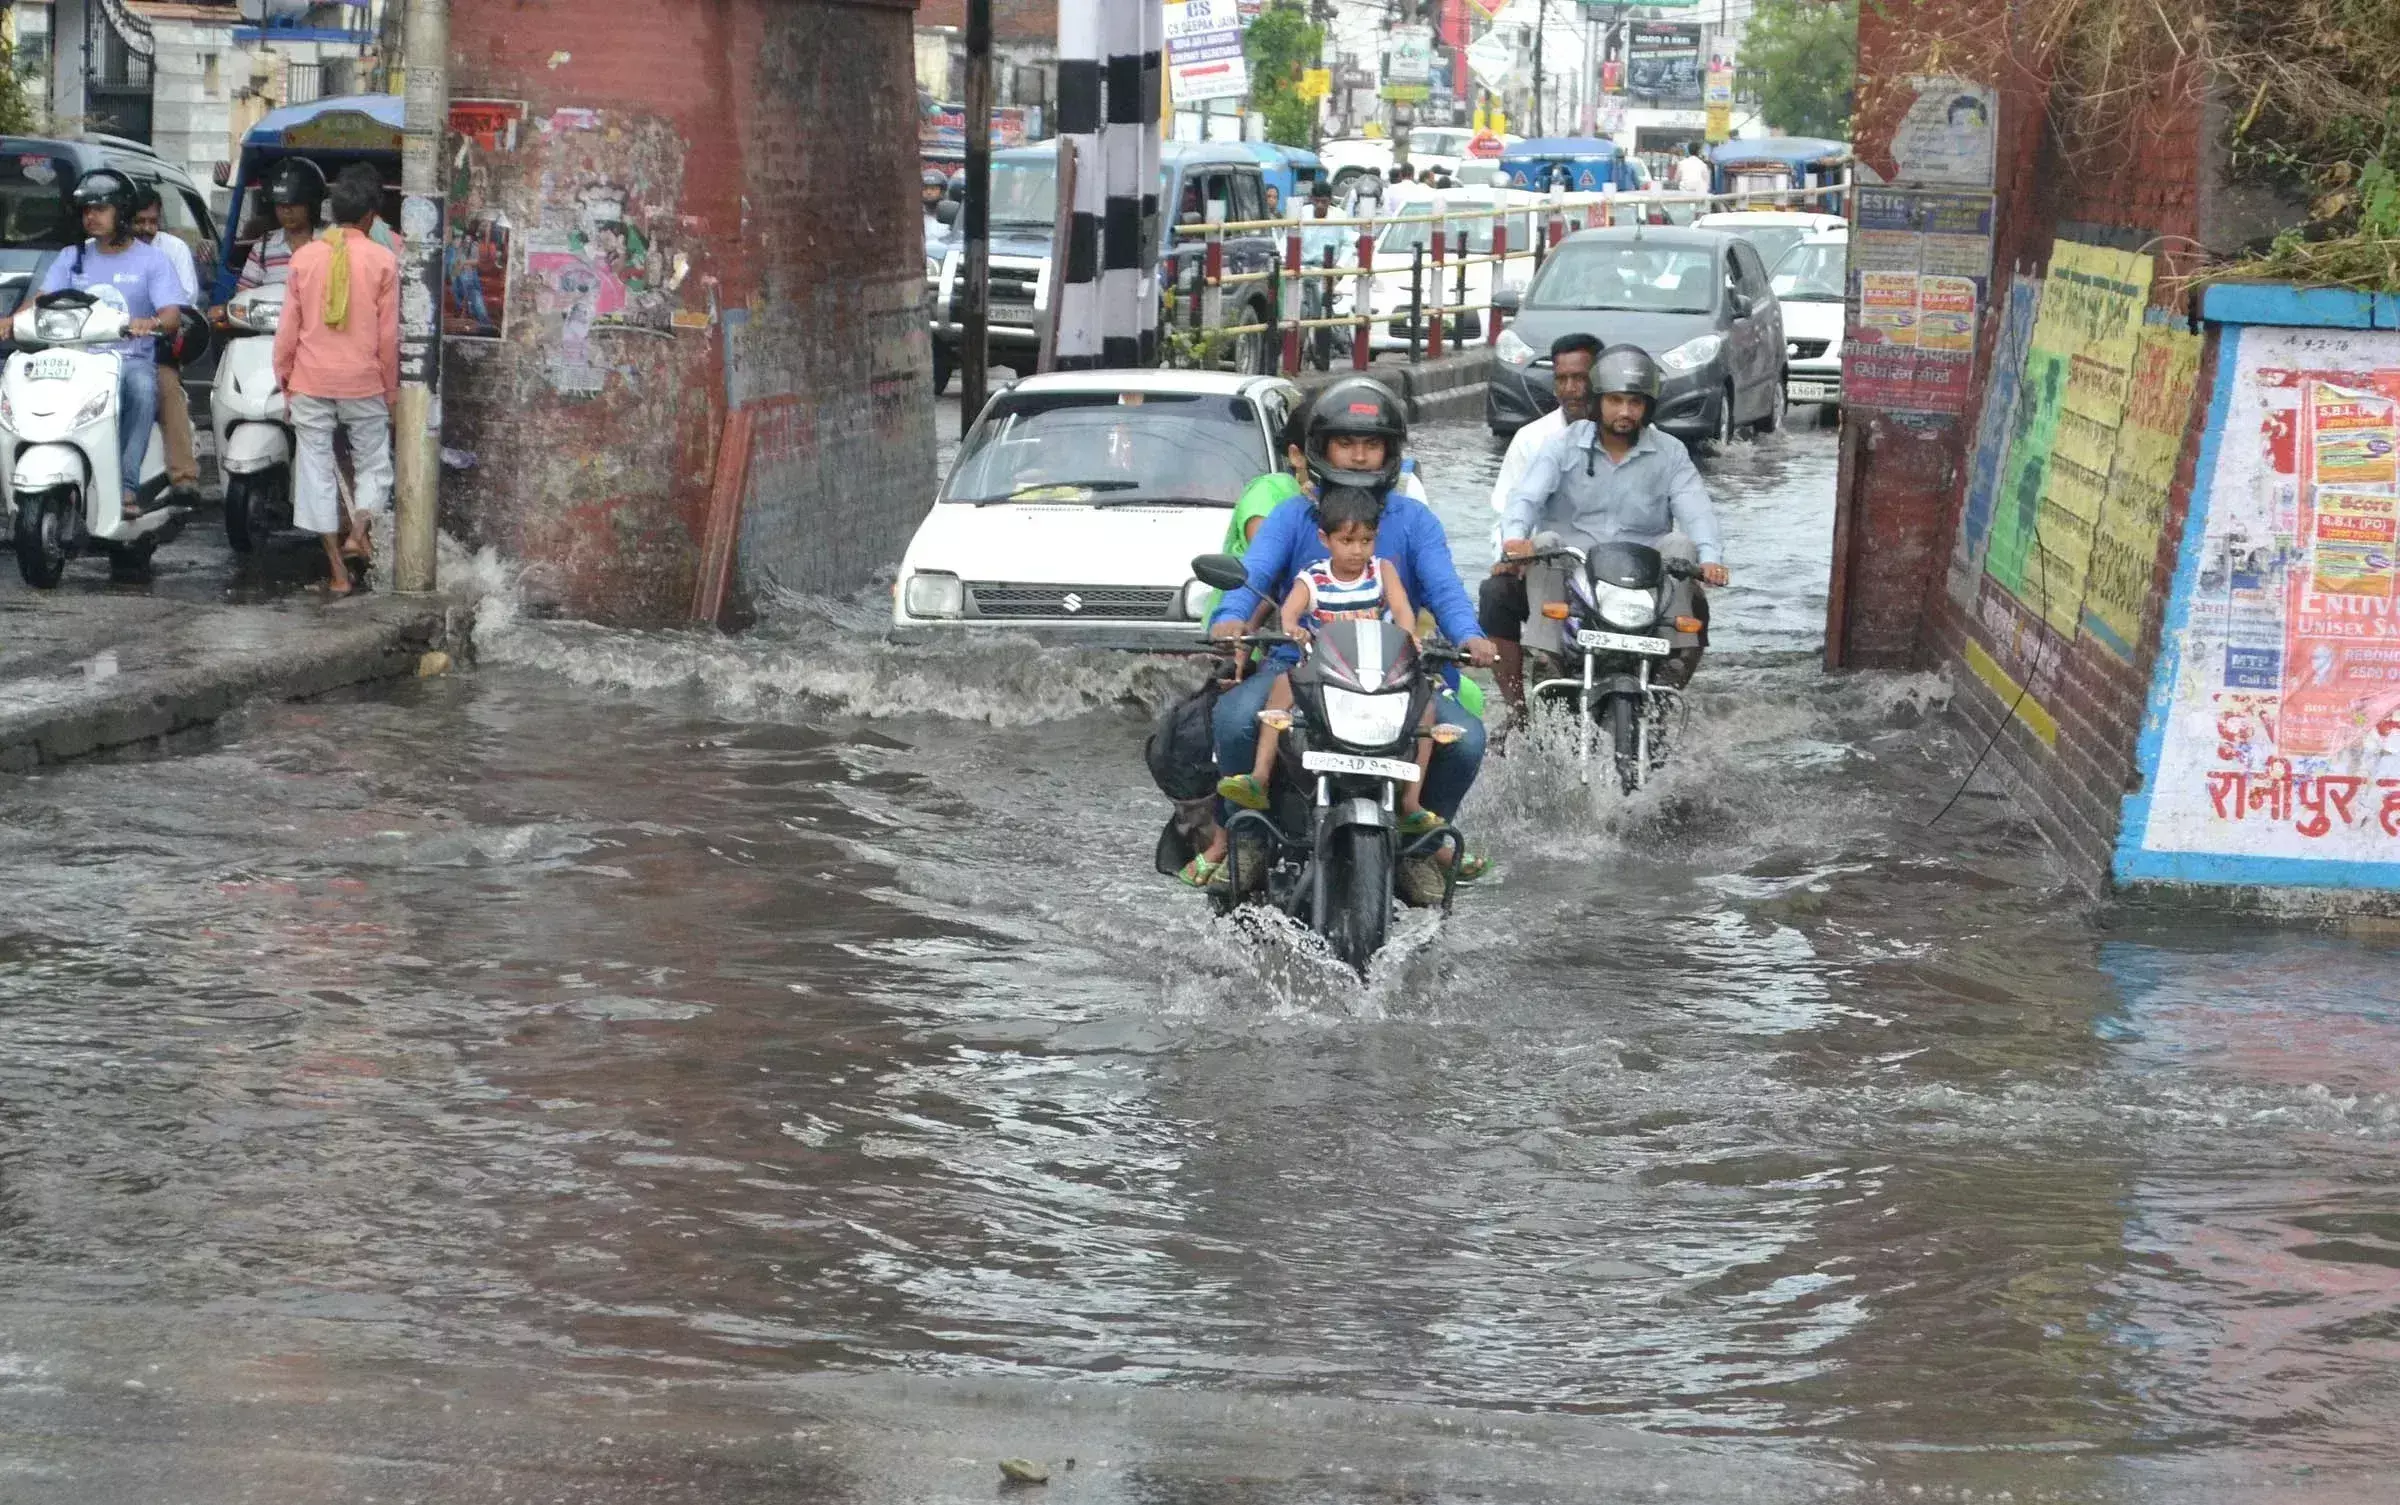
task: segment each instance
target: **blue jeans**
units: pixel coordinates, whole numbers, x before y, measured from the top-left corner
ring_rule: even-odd
[[[129,499],[141,484],[141,473],[158,415],[159,395],[156,367],[150,361],[121,356],[118,418],[120,439],[120,481],[123,492]]]
[[[1464,734],[1458,742],[1434,748],[1422,793],[1423,806],[1452,821],[1477,776],[1485,754],[1486,734],[1482,721],[1464,710],[1453,694],[1446,693],[1435,701],[1436,721],[1460,727]],[[1220,696],[1212,719],[1216,754],[1221,773],[1244,774],[1251,772],[1257,755],[1258,712],[1264,708],[1274,680],[1289,670],[1287,664],[1269,663]]]

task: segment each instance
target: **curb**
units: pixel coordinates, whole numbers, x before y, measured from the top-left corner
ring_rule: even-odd
[[[95,678],[78,675],[16,682],[32,691],[27,708],[0,713],[0,771],[15,773],[158,739],[214,722],[251,700],[303,700],[348,687],[418,674],[423,654],[439,649],[461,658],[471,649],[471,603],[459,597],[369,602],[367,619],[333,624],[311,623],[291,633],[289,641],[180,667],[141,669]]]

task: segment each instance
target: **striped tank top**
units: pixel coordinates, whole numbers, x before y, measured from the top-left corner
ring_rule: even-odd
[[[1311,565],[1300,576],[1310,585],[1312,605],[1308,620],[1312,630],[1329,621],[1390,619],[1385,603],[1383,560],[1374,560],[1362,578],[1346,582],[1335,577],[1330,558]]]

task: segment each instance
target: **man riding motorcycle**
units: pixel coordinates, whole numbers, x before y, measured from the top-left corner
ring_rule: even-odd
[[[1494,662],[1495,646],[1477,629],[1473,606],[1455,568],[1442,524],[1429,507],[1401,485],[1407,422],[1400,398],[1371,378],[1350,377],[1329,386],[1311,403],[1303,431],[1301,494],[1281,503],[1255,534],[1245,558],[1250,573],[1245,588],[1227,592],[1211,616],[1210,635],[1222,638],[1243,634],[1262,601],[1281,601],[1299,571],[1329,556],[1312,514],[1320,487],[1356,485],[1383,498],[1376,553],[1392,561],[1410,600],[1429,608],[1447,637],[1480,666]],[[1436,700],[1436,719],[1463,729],[1459,741],[1437,748],[1425,779],[1423,805],[1446,820],[1453,820],[1481,765],[1485,740],[1482,722],[1462,706],[1453,693]],[[1274,681],[1290,668],[1293,655],[1280,651],[1219,698],[1213,721],[1219,767],[1228,775],[1251,772],[1258,733],[1257,716]],[[1402,866],[1404,887],[1421,901],[1428,874],[1412,871],[1423,859]],[[1456,877],[1467,881],[1486,870],[1483,858],[1461,860]],[[1244,874],[1263,872],[1263,863],[1243,863]],[[1430,889],[1438,896],[1440,879],[1434,873]]]
[[[1603,350],[1591,370],[1592,416],[1570,424],[1541,448],[1514,490],[1502,520],[1502,558],[1479,603],[1479,622],[1485,634],[1517,643],[1533,608],[1519,562],[1537,552],[1532,535],[1544,530],[1581,549],[1607,542],[1632,542],[1658,547],[1677,532],[1697,550],[1701,580],[1714,587],[1728,584],[1712,500],[1683,442],[1650,425],[1663,383],[1656,362],[1636,345],[1618,344]],[[1706,644],[1707,600],[1695,585],[1691,613],[1703,622],[1699,646],[1675,651],[1661,681],[1680,689],[1696,671]],[[1522,661],[1502,665],[1503,688],[1514,708],[1523,713]]]

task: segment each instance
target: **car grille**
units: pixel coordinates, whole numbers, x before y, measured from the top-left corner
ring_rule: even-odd
[[[995,582],[968,582],[971,613],[986,619],[1018,618],[1171,621],[1180,619],[1180,589],[1088,585],[1014,584]]]
[[[1016,267],[993,265],[989,272],[988,317],[995,325],[1032,326],[1035,316],[1034,308],[1039,275],[1038,267]],[[952,318],[964,320],[966,309],[963,287],[953,293]]]
[[[1809,360],[1821,358],[1826,352],[1830,344],[1829,340],[1808,340],[1802,339],[1790,341],[1790,354],[1792,359]]]

